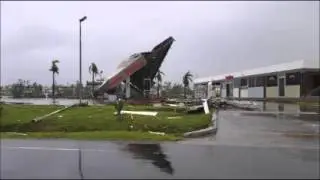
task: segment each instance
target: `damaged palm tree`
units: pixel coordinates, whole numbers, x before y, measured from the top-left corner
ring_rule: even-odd
[[[184,97],[186,100],[187,96],[187,90],[189,87],[190,82],[192,82],[192,78],[193,76],[189,70],[188,72],[184,74],[183,79],[182,77],[184,88]]]
[[[48,70],[52,72],[52,95],[53,103],[55,103],[55,74],[59,74],[59,69],[57,65],[58,62],[59,64],[59,60],[53,60],[52,63],[51,68]]]

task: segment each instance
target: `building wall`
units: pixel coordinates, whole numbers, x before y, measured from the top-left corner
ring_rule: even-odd
[[[196,98],[206,98],[207,96],[207,86],[208,88],[207,84],[197,84],[195,85],[194,86],[194,93],[196,94],[194,94]]]
[[[248,97],[251,98],[263,98],[264,96],[264,88],[262,87],[252,87],[250,88],[249,86],[248,91]]]
[[[225,98],[226,96],[226,88],[222,88],[221,91],[221,97]]]
[[[274,86],[272,87],[266,87],[266,96],[267,98],[271,98],[278,97],[278,86]]]
[[[230,91],[230,96],[237,98],[279,98],[279,77],[285,77],[284,88],[284,97],[293,98],[298,98],[302,95],[306,94],[311,90],[320,85],[320,72],[309,72],[302,73],[299,69],[294,71],[280,72],[276,72],[271,74],[261,75],[254,75],[246,77],[238,77],[234,79]],[[223,80],[219,82],[221,82],[223,87],[220,92],[222,98],[227,96],[226,88],[226,84],[228,81]],[[208,95],[215,95],[213,87],[212,92],[208,92]],[[240,96],[238,95],[240,91]]]
[[[246,88],[244,89],[240,89],[240,98],[247,98],[248,96],[248,89]]]
[[[216,92],[216,88],[214,86],[212,92],[212,97],[216,97],[217,93]]]
[[[212,96],[215,97],[220,96],[220,89],[221,91],[220,86],[216,85],[214,85],[213,88],[212,92]]]
[[[209,98],[213,96],[213,89],[212,82],[208,82],[207,94],[207,98]]]
[[[320,72],[316,72],[310,73],[312,72],[308,72],[303,74],[302,82],[301,93],[302,96],[305,95],[309,94],[311,90],[312,90],[320,85]]]
[[[285,86],[285,97],[296,98],[300,97],[300,85],[289,85]]]
[[[239,88],[233,88],[233,97],[238,98],[239,98]]]

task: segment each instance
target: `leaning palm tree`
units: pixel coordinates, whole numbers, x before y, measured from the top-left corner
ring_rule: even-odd
[[[51,68],[49,69],[52,73],[52,79],[53,77],[52,81],[53,79],[52,86],[52,96],[54,102],[55,94],[55,74],[59,74],[59,69],[57,65],[58,62],[59,64],[59,60],[53,60],[52,63]]]
[[[184,92],[184,98],[186,98],[186,91],[189,86],[190,82],[192,82],[192,78],[193,76],[189,70],[188,72],[184,74],[183,78]]]
[[[90,66],[89,67],[89,73],[92,74],[92,95],[94,92],[94,82],[95,76],[99,74],[98,68],[97,68],[96,64],[92,62]]]
[[[156,75],[157,83],[157,96],[159,99],[160,95],[160,89],[162,81],[162,75],[163,75],[165,74],[161,71],[159,69]]]

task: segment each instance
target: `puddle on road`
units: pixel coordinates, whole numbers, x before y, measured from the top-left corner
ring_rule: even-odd
[[[168,156],[164,153],[160,144],[139,144],[133,143],[135,144],[127,144],[125,148],[123,150],[132,154],[134,159],[142,160],[146,163],[150,163],[156,167],[160,169],[160,171],[164,172],[168,174],[173,175],[174,174],[174,170],[172,166],[172,163],[168,160]]]

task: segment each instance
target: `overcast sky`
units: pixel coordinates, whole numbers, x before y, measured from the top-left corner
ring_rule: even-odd
[[[313,61],[319,61],[319,2],[312,1],[304,2],[285,1],[281,2],[272,1],[238,2],[211,2],[207,1],[203,2],[192,1],[178,2],[163,1],[157,2],[92,2],[86,1],[48,2],[25,2],[21,1],[9,2],[1,2],[1,73],[2,85],[14,82],[19,78],[50,85],[52,76],[48,69],[53,59],[60,59],[60,72],[57,78],[58,83],[74,83],[79,78],[79,18],[85,15],[89,18],[83,23],[83,82],[89,79],[88,67],[91,62],[95,62],[104,72],[105,77],[110,75],[121,61],[136,52],[149,51],[157,44],[169,36],[173,36],[176,39],[160,69],[166,74],[164,80],[181,81],[182,74],[189,70],[197,77],[214,75],[302,59]]]

